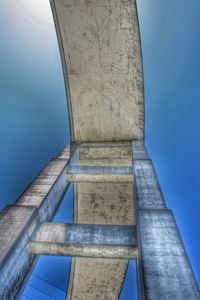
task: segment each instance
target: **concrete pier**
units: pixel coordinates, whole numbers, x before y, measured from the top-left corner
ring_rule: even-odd
[[[133,166],[135,182],[137,217],[138,259],[138,271],[140,299],[155,300],[168,300],[172,299],[179,300],[185,300],[189,299],[194,300],[200,299],[199,289],[189,262],[187,255],[171,210],[167,209],[151,160],[149,160],[143,143],[133,142],[132,146],[133,150]]]
[[[4,210],[0,212],[0,285],[0,299],[5,300],[16,299],[16,296],[29,268],[30,268],[35,256],[31,254],[28,249],[28,243],[31,238],[33,238],[40,226],[41,222],[46,221],[51,219],[61,200],[63,194],[68,184],[66,180],[66,165],[69,158],[69,146],[67,146],[59,156],[49,162],[36,178],[19,198],[14,205],[7,206]]]

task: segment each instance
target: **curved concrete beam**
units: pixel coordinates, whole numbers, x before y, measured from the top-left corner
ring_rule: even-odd
[[[139,30],[136,6],[135,1],[131,0],[94,0],[90,1],[76,0],[52,0],[51,4],[57,32],[63,67],[66,85],[71,124],[71,134],[74,141],[108,141],[143,140],[144,117],[143,110],[144,103],[143,94],[143,79]]]

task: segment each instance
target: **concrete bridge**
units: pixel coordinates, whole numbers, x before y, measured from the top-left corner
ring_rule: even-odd
[[[129,258],[135,258],[137,263],[139,299],[163,300],[180,299],[200,299],[199,290],[172,213],[166,206],[155,172],[144,145],[144,110],[143,79],[140,40],[136,5],[134,0],[52,0],[51,4],[59,43],[67,94],[72,142],[70,147],[66,147],[60,155],[49,163],[17,201],[14,205],[6,207],[0,214],[0,231],[1,235],[0,252],[0,299],[15,299],[22,283],[34,259],[37,254],[65,255],[73,257],[71,265],[70,280],[67,295],[67,300],[91,300],[100,299],[117,300],[123,284]],[[57,224],[50,221],[70,181],[74,183],[74,224]]]

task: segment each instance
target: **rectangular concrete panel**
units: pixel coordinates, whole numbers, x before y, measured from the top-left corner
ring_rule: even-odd
[[[100,143],[83,143],[80,145],[79,154],[79,158],[80,160],[87,159],[106,159],[110,158],[121,159],[127,159],[131,157],[131,144],[130,142],[114,143],[107,143],[104,142]]]
[[[83,143],[80,145],[79,152],[79,156],[78,165],[81,166],[132,166],[131,147],[131,143],[129,142],[115,143],[107,143],[103,142],[101,143]]]
[[[94,183],[90,182],[82,183],[78,182],[74,184],[75,198],[74,202],[75,220],[76,223],[105,224],[131,225],[135,223],[135,218],[133,202],[133,194],[132,183],[107,183]],[[80,258],[72,259],[72,263],[70,275],[70,279],[67,297],[68,300],[81,299],[86,299],[90,300],[97,299],[105,299],[114,300],[118,299],[127,269],[128,259],[123,258],[131,258],[124,254],[118,259],[114,259]],[[137,251],[131,255],[137,256]]]
[[[69,101],[72,135],[75,141],[110,141],[139,140],[143,139],[144,116],[143,115],[143,78],[139,32],[136,5],[135,1],[129,0],[114,0],[106,1],[94,0],[90,1],[72,0],[51,0],[53,14],[57,31]]]
[[[147,300],[167,300],[171,299],[178,300],[199,300],[200,298],[199,290],[186,253],[179,233],[173,216],[170,210],[139,210],[138,215],[139,237],[140,235],[142,262],[142,268],[144,279],[144,285],[145,295]]]
[[[100,224],[110,225],[112,224],[131,225],[135,223],[135,215],[133,201],[133,194],[132,183],[110,183],[100,183],[102,182],[94,183],[90,182],[82,183],[79,182],[74,184],[75,198],[76,200],[74,204],[75,214],[75,219],[79,218],[77,222],[81,223]]]

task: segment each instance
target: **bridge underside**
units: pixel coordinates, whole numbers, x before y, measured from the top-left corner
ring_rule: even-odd
[[[50,163],[16,203],[13,209],[4,211],[0,216],[0,232],[13,232],[9,239],[5,233],[0,245],[1,299],[14,299],[18,289],[33,259],[33,254],[71,255],[72,260],[69,285],[67,295],[67,300],[118,300],[123,283],[129,258],[137,259],[139,298],[150,300],[177,300],[200,299],[198,287],[171,211],[167,209],[151,162],[148,158],[143,142],[144,136],[144,115],[143,80],[139,31],[135,0],[51,0],[52,9],[56,27],[66,86],[71,127],[72,142],[69,162],[65,151]],[[74,182],[74,225],[44,223],[39,230],[39,223],[49,221],[56,209],[69,182]],[[26,220],[22,220],[19,210],[29,212]],[[9,214],[12,220],[4,227],[4,220],[9,219]],[[18,232],[14,232],[12,224],[17,223]],[[20,255],[19,265],[16,263]]]
[[[65,78],[71,126],[71,134],[73,142],[82,142],[79,151],[79,158],[76,165],[67,170],[67,180],[74,182],[75,193],[74,206],[74,222],[83,224],[128,225],[135,224],[133,193],[132,154],[130,140],[143,140],[144,120],[143,78],[139,32],[136,5],[134,1],[120,0],[95,0],[89,1],[75,0],[52,0],[51,4],[57,32]],[[73,258],[68,293],[68,299],[118,299],[127,268],[128,260],[117,260],[86,258]]]
[[[143,80],[139,32],[136,8],[135,2],[127,0],[94,0],[90,1],[76,0],[52,0],[52,8],[58,35],[68,96],[72,134],[74,141],[109,141],[142,140],[144,123],[143,118]]]
[[[79,157],[76,164],[82,167],[88,167],[84,173],[89,175],[87,181],[80,181],[74,183],[75,192],[74,199],[75,222],[85,224],[124,225],[135,225],[135,217],[133,201],[133,180],[132,169],[130,174],[119,173],[123,165],[130,167],[132,166],[131,143],[127,142],[125,143],[81,144],[79,151]],[[68,299],[101,299],[105,299],[114,300],[118,299],[123,283],[127,268],[128,263],[128,259],[113,259],[73,258],[68,291]],[[91,174],[91,168],[98,170],[106,167],[106,173],[103,177],[98,174]],[[116,167],[112,173],[113,167]],[[102,167],[101,161],[104,162]]]

